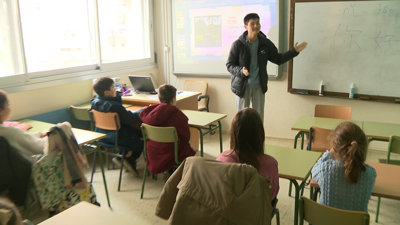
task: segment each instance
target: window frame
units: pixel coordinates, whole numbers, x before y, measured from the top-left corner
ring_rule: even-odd
[[[12,47],[21,54],[23,54],[22,61],[18,62],[24,72],[21,74],[12,75],[0,77],[0,89],[4,90],[9,93],[19,92],[69,83],[80,81],[89,80],[104,76],[114,76],[122,74],[152,69],[157,68],[156,62],[155,41],[154,36],[155,34],[153,20],[154,22],[154,0],[142,0],[142,10],[146,8],[144,4],[148,4],[148,10],[149,20],[143,21],[144,24],[148,26],[149,33],[149,39],[145,41],[150,45],[150,58],[109,63],[101,63],[101,52],[99,38],[99,30],[97,4],[97,0],[93,0],[95,11],[95,36],[97,55],[96,64],[67,68],[38,72],[27,73],[24,50],[22,40],[22,31],[19,10],[19,1],[17,1],[17,9],[13,9],[18,13],[17,21],[18,26],[14,27],[19,38],[18,44]]]

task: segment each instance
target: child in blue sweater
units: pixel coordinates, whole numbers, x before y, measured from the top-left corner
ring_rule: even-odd
[[[368,145],[368,141],[363,131],[355,124],[351,122],[344,122],[337,126],[332,135],[332,149],[324,154],[315,165],[312,170],[312,176],[318,183],[321,189],[321,194],[319,203],[332,207],[347,210],[361,211],[368,212],[368,203],[375,182],[376,172],[374,168],[365,163]]]

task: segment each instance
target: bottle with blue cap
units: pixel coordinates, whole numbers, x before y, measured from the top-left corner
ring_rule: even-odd
[[[352,83],[350,89],[349,98],[351,99],[355,98],[354,97],[355,88],[354,83]]]

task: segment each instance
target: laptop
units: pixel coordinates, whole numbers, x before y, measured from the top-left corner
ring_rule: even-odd
[[[157,89],[154,88],[153,83],[150,76],[144,76],[128,75],[128,76],[133,87],[138,94],[142,93],[151,94],[157,94]]]

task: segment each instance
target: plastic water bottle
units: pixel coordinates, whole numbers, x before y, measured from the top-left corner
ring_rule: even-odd
[[[352,99],[354,98],[354,94],[355,90],[354,83],[352,83],[350,89],[349,98]]]

